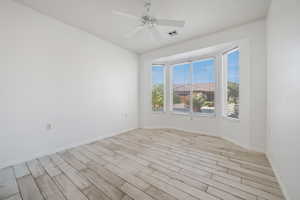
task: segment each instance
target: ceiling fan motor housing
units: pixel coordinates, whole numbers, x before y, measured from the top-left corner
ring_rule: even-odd
[[[141,20],[143,25],[147,25],[152,26],[156,25],[157,20],[154,18],[148,15],[144,15],[146,16],[142,16]]]

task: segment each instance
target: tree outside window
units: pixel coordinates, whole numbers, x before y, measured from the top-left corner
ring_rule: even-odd
[[[164,110],[164,103],[165,99],[164,88],[164,81],[165,83],[164,76],[164,66],[152,66],[152,111],[157,112],[165,111]]]

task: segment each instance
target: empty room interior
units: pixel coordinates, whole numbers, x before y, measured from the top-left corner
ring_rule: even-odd
[[[300,102],[300,0],[87,0],[0,0],[0,200],[300,200],[300,195]]]

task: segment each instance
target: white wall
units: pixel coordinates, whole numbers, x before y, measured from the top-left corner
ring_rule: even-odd
[[[265,142],[266,132],[265,128],[266,114],[266,57],[265,34],[265,21],[261,20],[256,22],[195,39],[191,40],[175,45],[153,51],[142,55],[140,62],[141,67],[140,74],[140,127],[167,127],[180,129],[197,132],[202,132],[214,135],[218,135],[229,139],[248,148],[264,152],[265,150]],[[153,60],[163,57],[218,45],[229,42],[236,42],[241,44],[242,48],[241,57],[242,61],[241,66],[241,104],[241,118],[240,122],[232,121],[223,118],[219,115],[214,118],[203,117],[195,118],[192,120],[188,117],[176,115],[170,113],[162,114],[153,114],[151,111],[151,72],[150,68]]]
[[[299,181],[300,179],[300,122],[299,118],[300,110],[300,24],[300,0],[273,0],[272,4],[270,8],[267,22],[268,54],[268,68],[267,72],[268,78],[268,138],[268,154],[274,168],[279,178],[286,196],[290,200],[296,200],[300,199]]]
[[[0,137],[0,168],[12,164],[66,148],[100,138],[107,137],[128,129],[136,128],[138,124],[138,56],[126,50],[120,48],[108,42],[99,39],[85,32],[81,31],[8,0],[0,0],[0,7]],[[46,130],[46,123],[52,123],[54,127],[50,132]]]

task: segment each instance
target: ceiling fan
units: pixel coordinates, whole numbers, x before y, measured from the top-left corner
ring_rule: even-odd
[[[148,29],[151,33],[155,39],[160,40],[162,39],[160,32],[157,30],[157,26],[181,27],[184,27],[186,21],[180,20],[160,19],[156,18],[150,14],[151,6],[151,0],[145,0],[144,9],[145,7],[145,13],[141,17],[137,16],[127,13],[121,11],[113,10],[112,13],[119,16],[126,17],[129,19],[137,20],[141,23],[137,27],[125,35],[125,38],[131,38],[142,31],[146,29]]]

